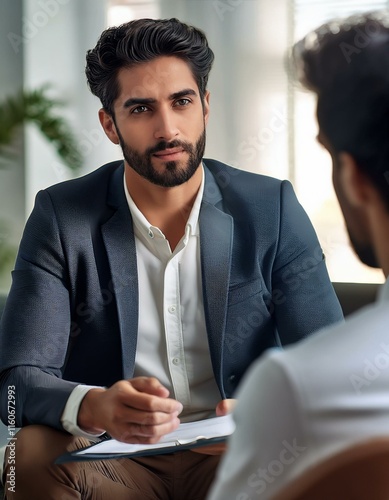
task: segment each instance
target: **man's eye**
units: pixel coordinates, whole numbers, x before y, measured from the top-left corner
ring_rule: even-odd
[[[183,99],[178,99],[175,104],[179,106],[185,106],[189,104],[190,104],[191,101],[190,100],[186,98],[181,98]]]
[[[149,110],[149,108],[148,107],[144,105],[140,105],[133,109],[131,113],[136,114],[140,114],[145,112]]]

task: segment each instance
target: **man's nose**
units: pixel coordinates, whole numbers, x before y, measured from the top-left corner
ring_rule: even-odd
[[[156,123],[155,130],[154,134],[156,139],[161,140],[170,141],[176,138],[179,134],[179,130],[176,122],[177,118],[173,110],[164,109],[166,110],[160,110],[156,118]]]

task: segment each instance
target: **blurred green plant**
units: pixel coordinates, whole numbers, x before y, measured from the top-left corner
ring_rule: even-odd
[[[25,123],[34,123],[38,128],[46,139],[53,144],[59,156],[69,169],[76,171],[81,167],[83,159],[76,140],[66,120],[54,112],[55,109],[64,106],[63,102],[52,98],[47,95],[49,87],[44,86],[38,89],[30,91],[21,91],[13,96],[6,97],[0,104],[0,156],[4,158],[12,156],[12,143],[14,138],[18,132]]]
[[[34,124],[48,141],[52,143],[60,159],[75,174],[82,165],[83,159],[76,138],[73,134],[70,126],[66,120],[58,114],[58,110],[66,105],[62,101],[51,98],[48,94],[50,87],[47,85],[31,91],[21,91],[0,101],[0,167],[9,166],[20,154],[20,143],[17,139],[21,137],[23,126],[28,123]],[[10,274],[15,258],[17,249],[9,243],[9,233],[6,220],[0,220],[0,292],[9,288]]]

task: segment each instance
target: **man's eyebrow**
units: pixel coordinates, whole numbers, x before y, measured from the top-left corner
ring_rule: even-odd
[[[198,96],[197,95],[196,91],[190,88],[188,88],[174,93],[169,96],[170,101],[171,100],[174,100],[179,99],[185,96],[190,96],[190,95],[194,96]]]
[[[130,98],[125,101],[123,105],[124,108],[128,108],[134,105],[140,105],[155,104],[157,99],[151,98],[133,97],[135,98]],[[176,100],[190,95],[197,96],[196,91],[190,88],[187,88],[174,93],[169,95],[169,100]]]
[[[152,104],[156,102],[156,100],[152,98],[130,98],[126,100],[123,105],[124,108],[127,108],[134,105],[141,105]]]

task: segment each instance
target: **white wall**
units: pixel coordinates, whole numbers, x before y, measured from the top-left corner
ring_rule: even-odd
[[[84,155],[84,165],[80,173],[88,172],[108,161],[120,157],[120,151],[109,143],[102,131],[97,116],[99,100],[92,95],[87,87],[84,71],[86,50],[94,46],[100,33],[106,26],[106,0],[24,0],[24,14],[29,23],[35,28],[34,34],[25,46],[25,88],[36,88],[48,82],[52,85],[52,95],[66,101],[66,108],[57,111],[67,118],[71,124],[80,148]],[[27,179],[26,199],[27,213],[31,210],[36,192],[40,189],[69,178],[73,175],[60,161],[54,149],[45,141],[35,127],[31,126],[27,129],[26,142],[26,157]]]

